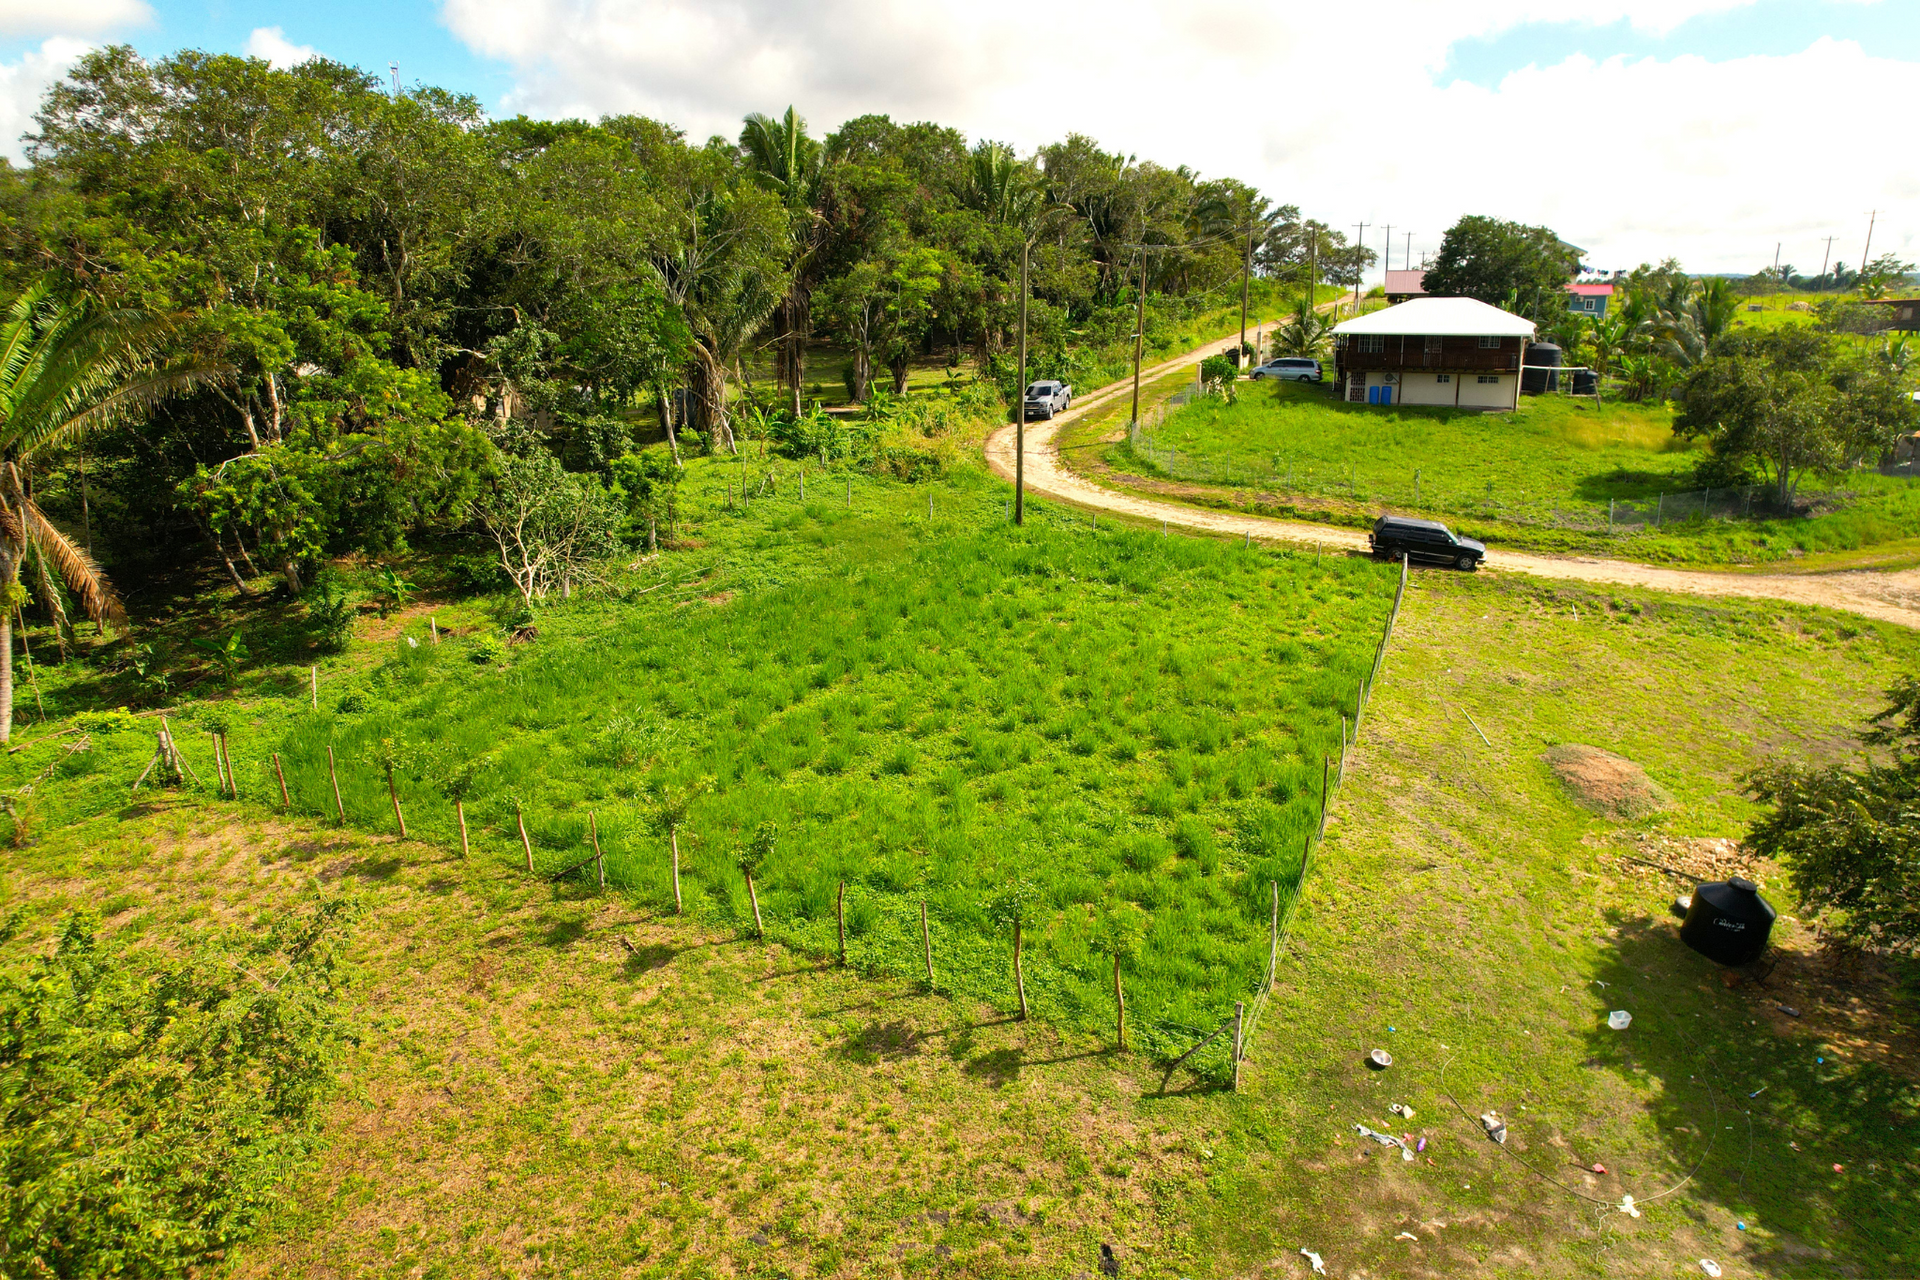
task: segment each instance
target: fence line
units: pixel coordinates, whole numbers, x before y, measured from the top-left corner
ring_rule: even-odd
[[[1286,941],[1325,826],[1333,797],[1338,793],[1349,757],[1393,634],[1408,581],[1408,566],[1405,557],[1388,616],[1368,670],[1361,676],[1354,697],[1351,733],[1346,713],[1341,713],[1342,741],[1337,760],[1330,755],[1324,758],[1320,813],[1314,830],[1307,837],[1285,912],[1278,911],[1278,882],[1271,882],[1276,900],[1270,935],[1269,966],[1249,1008],[1244,1000],[1235,1003],[1235,1012],[1209,1033],[1155,1020],[1156,1024],[1205,1036],[1174,1061],[1176,1066],[1232,1029],[1231,1063],[1237,1088],[1240,1064],[1273,988],[1280,949]],[[511,806],[514,827],[506,836],[517,839],[529,875],[548,881],[564,880],[591,865],[600,891],[607,887],[606,857],[601,846],[596,814],[589,810],[580,857],[554,872],[537,867],[522,800],[510,792],[501,798],[501,806]],[[312,812],[343,827],[348,821],[340,784],[341,763],[330,740],[326,745],[326,778],[320,799],[333,801],[330,820],[323,807]],[[275,751],[261,764],[278,790],[278,806],[285,814],[309,807],[291,795],[280,753]],[[238,799],[237,774],[227,750],[225,731],[217,731],[216,764],[225,764],[219,793]],[[387,771],[387,789],[399,836],[408,837],[391,770]],[[463,854],[468,852],[464,792],[447,796],[458,818]],[[922,901],[920,926],[930,989],[934,989],[931,941]],[[172,781],[183,786],[193,772],[176,750]],[[674,893],[678,901],[678,832],[668,832],[674,846]],[[163,717],[159,738],[163,757],[173,742]],[[313,701],[318,701],[318,668],[310,672]],[[842,965],[846,963],[843,934],[840,955]],[[134,784],[136,791],[154,764]]]
[[[1276,912],[1270,935],[1270,960],[1266,977],[1253,1000],[1250,1013],[1243,1012],[1241,1003],[1215,1030],[1176,1059],[1175,1067],[1233,1026],[1235,1030],[1231,1061],[1233,1088],[1239,1089],[1239,1068],[1274,988],[1279,951],[1288,936],[1319,845],[1323,841],[1327,814],[1343,780],[1348,757],[1358,738],[1358,733],[1395,629],[1408,580],[1408,560],[1403,554],[1400,576],[1389,613],[1368,674],[1362,677],[1356,694],[1352,735],[1345,733],[1346,719],[1343,713],[1343,742],[1336,770],[1331,756],[1324,761],[1321,810],[1316,829],[1305,840],[1300,869],[1291,888],[1285,915]],[[1278,884],[1272,883],[1277,898]]]

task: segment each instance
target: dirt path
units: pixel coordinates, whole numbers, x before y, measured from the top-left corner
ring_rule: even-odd
[[[1484,568],[1496,572],[1521,572],[1557,579],[1644,587],[1693,595],[1762,598],[1834,608],[1920,630],[1920,569],[1891,572],[1852,571],[1813,575],[1720,573],[1660,568],[1625,561],[1490,550]],[[1272,541],[1291,541],[1342,550],[1366,550],[1366,534],[1352,529],[1203,509],[1158,501],[1100,486],[1069,470],[1061,460],[1055,440],[1061,426],[1130,394],[1131,380],[1110,385],[1075,402],[1074,408],[1050,421],[1027,424],[1024,480],[1031,491],[1076,505],[1187,528]],[[988,437],[985,454],[993,471],[1010,481],[1014,474],[1014,427],[1009,424]],[[1232,347],[1237,334],[1142,371],[1142,384]]]

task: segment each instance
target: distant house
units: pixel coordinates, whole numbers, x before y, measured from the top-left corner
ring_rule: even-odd
[[[1605,283],[1585,284],[1574,283],[1567,286],[1570,297],[1570,310],[1596,319],[1604,318],[1615,289],[1614,285]]]
[[[1385,274],[1385,295],[1390,303],[1396,304],[1426,295],[1423,287],[1424,269],[1388,270]]]
[[[1890,307],[1888,327],[1895,331],[1909,332],[1920,331],[1920,298],[1874,300],[1872,304]]]
[[[1537,331],[1533,322],[1473,299],[1421,297],[1338,324],[1334,331],[1337,384],[1347,402],[1381,405],[1446,405],[1493,410],[1517,408],[1524,348]]]

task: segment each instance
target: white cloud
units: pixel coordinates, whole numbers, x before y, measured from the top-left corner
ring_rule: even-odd
[[[0,0],[0,35],[9,36],[98,34],[112,29],[146,24],[152,20],[153,12],[145,0]]]
[[[58,80],[91,47],[87,42],[65,38],[51,38],[13,63],[0,63],[0,154],[18,163],[25,153],[21,135],[35,128],[33,117],[48,86]]]
[[[1604,267],[1675,255],[1695,270],[1747,270],[1771,259],[1777,239],[1795,264],[1817,270],[1821,237],[1835,233],[1857,258],[1868,209],[1912,210],[1920,177],[1874,124],[1836,130],[1817,104],[1842,103],[1854,122],[1901,120],[1918,66],[1869,56],[1855,44],[1823,40],[1798,54],[1712,62],[1693,57],[1595,62],[1580,56],[1515,72],[1493,87],[1439,81],[1451,45],[1534,22],[1629,23],[1655,34],[1753,0],[1576,0],[1517,6],[1502,0],[1378,0],[1365,11],[1267,0],[1259,8],[1213,0],[813,0],[443,0],[443,21],[473,50],[512,65],[517,81],[499,109],[545,116],[638,112],[681,126],[692,138],[737,134],[742,114],[797,106],[819,134],[863,112],[932,120],[1029,148],[1077,130],[1118,151],[1244,179],[1335,224],[1368,219],[1374,248],[1391,218],[1397,264],[1410,226],[1416,259],[1460,214],[1477,211],[1550,224]],[[1894,250],[1914,242],[1905,212],[1883,217],[1874,242]]]
[[[282,26],[255,28],[250,34],[244,50],[248,56],[265,60],[278,69],[287,69],[316,57],[316,50],[313,46],[297,45],[286,39]]]

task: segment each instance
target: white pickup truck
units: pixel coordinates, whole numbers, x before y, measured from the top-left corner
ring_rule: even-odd
[[[1050,419],[1070,406],[1073,388],[1068,384],[1054,380],[1041,380],[1031,384],[1026,388],[1024,402],[1025,417],[1029,419],[1035,418]]]

